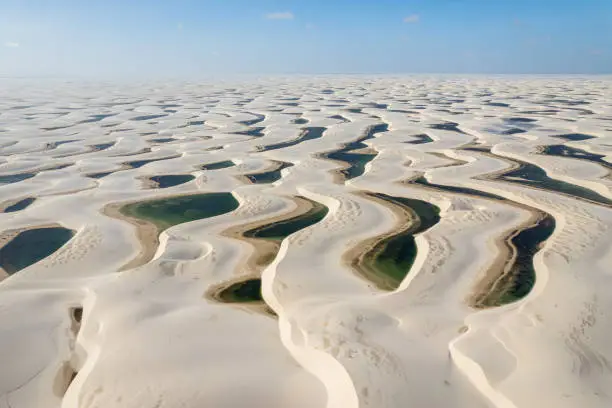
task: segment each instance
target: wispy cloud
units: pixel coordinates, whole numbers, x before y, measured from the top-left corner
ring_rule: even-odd
[[[272,12],[274,13],[269,13],[264,16],[268,19],[275,20],[290,20],[294,19],[294,14],[291,12]]]
[[[406,23],[415,23],[419,22],[420,18],[421,17],[417,14],[413,14],[404,18],[403,21]]]
[[[7,47],[12,48],[16,48],[20,46],[21,45],[17,42],[12,41],[8,41],[4,43],[4,46]]]
[[[183,30],[183,26],[184,27],[182,22],[179,22],[177,25],[177,29],[179,30]]]

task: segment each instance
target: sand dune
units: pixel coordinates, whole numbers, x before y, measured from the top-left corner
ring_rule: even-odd
[[[0,408],[172,407],[263,408],[459,407],[474,408],[609,407],[612,403],[611,286],[608,267],[612,262],[612,141],[610,120],[612,85],[609,78],[548,77],[351,77],[321,76],[213,83],[117,85],[68,83],[57,80],[12,82],[0,79],[6,95],[0,102],[0,319]],[[419,202],[437,210],[440,219],[420,231]],[[223,289],[252,280],[240,296],[221,297]],[[402,261],[404,275],[389,280],[389,264]],[[27,233],[51,227],[74,233],[62,235]],[[214,197],[191,205],[188,197]],[[590,112],[573,108],[571,102],[580,102]],[[157,204],[126,210],[126,205]]]

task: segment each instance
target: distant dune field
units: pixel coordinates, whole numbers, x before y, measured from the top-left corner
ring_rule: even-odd
[[[0,346],[0,408],[407,408],[587,408],[612,407],[612,281],[612,79],[603,77],[304,76],[255,79],[243,82],[113,84],[0,79]]]

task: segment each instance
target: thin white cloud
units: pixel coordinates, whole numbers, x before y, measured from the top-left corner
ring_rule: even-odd
[[[179,22],[177,25],[177,29],[179,30],[183,30],[183,26],[184,27],[182,22]]]
[[[417,14],[413,14],[404,18],[403,21],[406,23],[415,23],[419,22],[420,18],[421,17]]]
[[[8,41],[4,43],[4,46],[7,47],[12,48],[16,48],[20,46],[21,45],[17,42],[12,41]]]
[[[268,19],[275,20],[290,20],[294,19],[294,14],[291,12],[272,12],[274,13],[269,13],[264,16]]]

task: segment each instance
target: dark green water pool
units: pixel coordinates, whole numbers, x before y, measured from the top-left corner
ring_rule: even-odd
[[[341,121],[342,123],[346,123],[351,122],[348,119],[340,115],[333,115],[328,118],[333,119]]]
[[[497,200],[505,201],[504,197],[486,192],[470,188],[458,186],[446,185],[437,184],[429,182],[425,177],[420,177],[410,182],[412,183],[428,187],[447,192],[461,194],[466,194],[474,196],[479,197]]]
[[[252,183],[257,184],[261,184],[272,183],[279,180],[282,176],[281,171],[286,168],[292,167],[294,163],[282,162],[278,162],[274,169],[258,173],[253,173],[245,175]]]
[[[7,213],[19,211],[25,209],[35,201],[35,197],[29,197],[24,199],[23,199],[5,208],[4,212]]]
[[[412,144],[421,144],[433,142],[432,138],[426,134],[418,134],[416,135],[409,135],[412,137],[417,139],[418,140],[413,140],[405,142],[405,143]]]
[[[86,177],[97,179],[100,179],[109,175],[113,173],[114,172],[98,172],[100,173],[95,173],[87,174]]]
[[[467,134],[465,132],[458,128],[459,124],[454,122],[444,122],[446,123],[428,125],[432,129],[441,130],[452,131],[463,134]]]
[[[511,159],[519,164],[519,168],[505,172],[499,178],[508,182],[526,185],[533,187],[556,192],[583,199],[608,206],[612,206],[612,200],[599,194],[592,190],[570,183],[548,177],[545,171],[541,168],[533,164]]]
[[[536,277],[533,258],[543,244],[553,234],[556,224],[555,220],[551,215],[539,210],[535,210],[540,214],[540,218],[535,224],[518,232],[511,240],[512,245],[516,250],[516,257],[509,271],[491,291],[477,301],[478,306],[490,307],[498,306],[516,301],[527,295],[533,287]],[[504,202],[512,202],[501,196],[469,188],[436,184],[429,182],[422,177],[413,181],[414,183],[438,190],[458,194],[464,194]]]
[[[581,141],[595,138],[596,137],[590,135],[578,133],[570,133],[572,134],[567,134],[551,136],[554,137],[564,139],[570,141]]]
[[[247,120],[239,122],[240,123],[246,126],[252,126],[265,120],[265,115],[249,113],[251,115],[255,116],[255,118],[250,120]]]
[[[12,274],[29,266],[43,259],[52,254],[70,240],[75,235],[73,230],[60,227],[53,227],[51,228],[42,228],[26,230],[20,233],[6,245],[0,249],[0,266],[10,274]]]
[[[468,150],[479,151],[500,159],[513,162],[519,167],[508,170],[495,177],[498,179],[517,184],[520,184],[549,191],[563,194],[577,198],[608,206],[612,206],[612,200],[592,190],[574,184],[549,177],[544,169],[534,164],[522,161],[514,158],[510,158],[492,153],[488,147],[467,147],[462,150]]]
[[[312,206],[306,213],[284,220],[252,229],[245,232],[243,236],[250,238],[270,240],[278,243],[293,233],[315,224],[323,219],[327,214],[329,210],[326,206],[315,201],[300,196],[299,198],[310,202]],[[235,283],[226,288],[219,293],[218,298],[222,301],[230,303],[260,302],[264,301],[261,295],[261,279],[251,279]],[[276,252],[266,255],[266,265],[274,259]]]
[[[130,120],[137,121],[144,121],[157,119],[168,116],[165,114],[157,114],[153,115],[145,115],[136,117]]]
[[[110,142],[108,143],[104,143],[91,145],[92,149],[95,151],[102,151],[107,149],[115,145],[115,142]]]
[[[153,162],[171,159],[179,157],[180,156],[169,156],[171,157],[158,158],[152,159],[138,160],[126,162],[124,163],[125,165],[130,167],[131,168],[139,168],[145,165]]]
[[[541,244],[551,236],[555,228],[556,224],[555,219],[549,214],[544,214],[542,218],[533,226],[520,231],[511,241],[516,250],[516,257],[509,271],[500,281],[497,288],[481,300],[480,304],[485,307],[498,306],[514,302],[521,299],[529,293],[535,284],[536,276],[533,260],[536,253],[540,250]]]
[[[220,292],[218,296],[221,301],[229,303],[241,303],[262,302],[263,298],[261,292],[261,279],[251,279],[239,282],[238,282],[231,285]]]
[[[340,171],[344,178],[347,180],[360,176],[365,172],[365,166],[377,156],[377,153],[364,153],[356,152],[354,151],[364,149],[368,147],[363,141],[374,138],[374,135],[388,130],[388,124],[378,124],[368,128],[365,135],[355,141],[345,144],[342,148],[328,153],[324,153],[322,157],[333,160],[340,161],[346,163],[347,167],[341,170]]]
[[[312,208],[304,214],[271,224],[265,225],[249,230],[244,233],[244,237],[281,241],[288,236],[300,230],[310,226],[320,221],[326,216],[329,211],[328,207],[324,205],[304,197],[298,197],[311,202]]]
[[[18,174],[0,175],[0,184],[9,184],[19,182],[33,177],[37,174],[35,173],[20,173]]]
[[[153,176],[149,178],[157,184],[157,188],[166,188],[175,186],[183,184],[188,182],[196,178],[192,175],[163,175],[159,176]]]
[[[91,115],[89,119],[84,120],[78,123],[86,124],[84,123],[91,123],[100,121],[106,118],[111,117],[116,115],[116,113],[112,113],[114,114],[105,114]]]
[[[565,157],[589,161],[599,164],[609,169],[612,169],[612,164],[604,159],[605,155],[597,154],[589,152],[585,150],[567,146],[565,145],[550,145],[542,147],[541,154],[554,156]]]
[[[239,207],[239,203],[231,193],[206,193],[172,197],[145,201],[128,204],[120,208],[121,213],[129,217],[146,220],[156,225],[160,232],[172,226],[191,221],[218,216],[234,210]]]
[[[440,209],[436,206],[425,201],[387,195],[380,193],[368,193],[368,195],[383,200],[410,212],[417,220],[400,231],[380,241],[361,258],[356,266],[367,277],[372,277],[374,282],[381,288],[389,290],[395,290],[408,273],[413,264],[417,254],[417,247],[414,236],[427,230],[439,222]]]
[[[245,131],[240,131],[234,132],[234,134],[251,136],[254,137],[262,137],[265,135],[262,130],[265,130],[265,127],[254,127],[250,129]]]
[[[225,160],[227,161],[222,161],[201,165],[199,168],[202,170],[215,170],[232,167],[236,165],[235,164],[234,162],[230,160]]]

